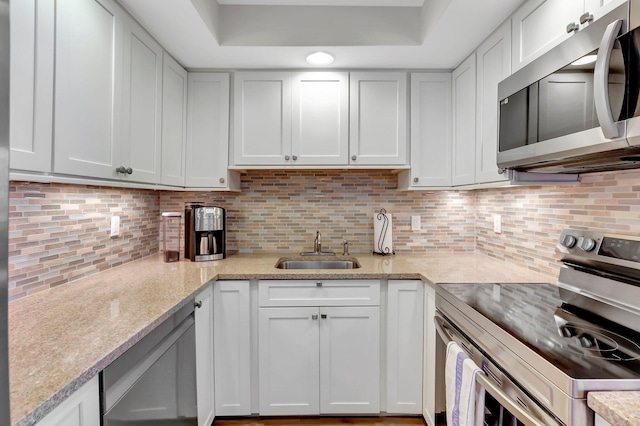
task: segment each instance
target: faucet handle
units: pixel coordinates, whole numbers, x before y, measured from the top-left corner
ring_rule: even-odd
[[[348,256],[349,254],[348,242],[345,238],[343,241],[343,254],[344,256]]]

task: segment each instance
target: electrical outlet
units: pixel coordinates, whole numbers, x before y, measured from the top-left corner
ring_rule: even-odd
[[[111,216],[111,221],[110,236],[113,237],[119,236],[120,232],[120,217],[118,216]]]
[[[411,216],[411,230],[414,231],[420,231],[421,229],[421,217],[419,216]]]
[[[493,220],[494,220],[494,224],[493,229],[494,227],[494,233],[496,233],[500,234],[502,230],[501,215],[494,215]]]

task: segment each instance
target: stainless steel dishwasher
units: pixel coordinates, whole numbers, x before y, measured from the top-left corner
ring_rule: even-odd
[[[126,426],[169,425],[176,426],[197,425],[196,385],[194,302],[190,301],[183,307],[103,370],[101,374],[101,405],[103,426]]]

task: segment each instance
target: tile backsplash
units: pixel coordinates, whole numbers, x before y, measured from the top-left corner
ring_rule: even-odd
[[[437,250],[462,252],[478,250],[494,257],[547,274],[553,279],[559,267],[553,253],[557,237],[564,226],[584,226],[602,228],[625,234],[640,235],[640,171],[592,174],[584,176],[580,186],[511,187],[468,191],[397,191],[394,172],[368,170],[278,171],[250,171],[242,176],[242,192],[175,192],[72,185],[10,182],[9,296],[11,300],[158,252],[160,244],[160,215],[162,211],[183,211],[185,201],[198,201],[227,209],[228,247],[231,252],[279,251],[306,251],[311,249],[316,230],[322,231],[324,248],[340,252],[343,238],[348,239],[352,253],[369,253],[373,247],[373,214],[383,207],[393,215],[393,246],[396,253],[426,253]],[[110,219],[114,214],[121,216],[121,235],[114,238],[109,237]],[[493,233],[493,217],[496,213],[502,216],[502,234]],[[421,231],[411,231],[411,215],[421,215],[422,227]]]
[[[158,252],[159,207],[157,191],[72,185],[11,182],[9,196],[9,296],[11,300],[143,257]],[[110,238],[110,220],[113,215],[121,216],[120,236]]]

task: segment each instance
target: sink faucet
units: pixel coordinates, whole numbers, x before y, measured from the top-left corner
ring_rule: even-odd
[[[314,251],[317,255],[318,254],[322,252],[322,247],[321,234],[319,230],[316,232],[316,236],[314,242]]]
[[[343,256],[347,256],[349,255],[349,251],[348,242],[345,238],[343,241]]]

